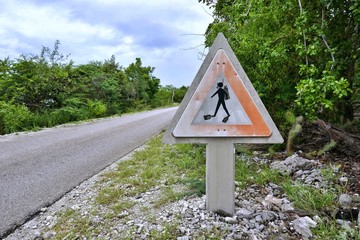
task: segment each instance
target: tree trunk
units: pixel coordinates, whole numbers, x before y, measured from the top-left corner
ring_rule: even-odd
[[[346,155],[347,156],[351,157],[358,161],[360,161],[360,136],[343,131],[322,120],[318,119],[315,123],[316,125],[320,126],[324,133],[328,136],[330,140],[334,140],[337,144],[336,146],[336,150]]]

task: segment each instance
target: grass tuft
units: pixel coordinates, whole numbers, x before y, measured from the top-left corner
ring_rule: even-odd
[[[327,208],[332,208],[334,205],[334,201],[337,196],[335,192],[331,190],[319,189],[314,187],[303,185],[296,183],[294,184],[289,181],[283,184],[283,188],[290,201],[294,201],[294,206],[299,209],[306,210],[314,212],[320,212]]]
[[[249,185],[253,184],[257,184],[260,186],[264,186],[271,182],[277,184],[281,183],[289,178],[288,176],[282,176],[278,171],[271,169],[268,165],[264,164],[249,163],[238,159],[235,164],[235,179],[240,185],[240,187],[244,188]]]

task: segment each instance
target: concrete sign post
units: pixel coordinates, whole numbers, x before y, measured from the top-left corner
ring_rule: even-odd
[[[209,139],[206,148],[206,206],[208,210],[212,211],[216,211],[220,210],[233,215],[234,211],[235,203],[235,199],[234,195],[235,189],[234,183],[235,179],[235,165],[234,144],[228,139]]]
[[[283,139],[281,135],[246,74],[223,34],[219,33],[206,57],[164,136],[163,142],[172,144],[177,143],[207,143],[206,152],[206,204],[208,210],[220,210],[230,214],[234,214],[234,179],[235,167],[234,144],[239,143],[282,143]]]

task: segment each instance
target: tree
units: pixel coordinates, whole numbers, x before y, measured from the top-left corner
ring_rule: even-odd
[[[353,119],[352,92],[356,88],[354,84],[356,76],[355,68],[358,57],[360,42],[358,26],[359,22],[354,16],[352,8],[357,1],[328,1],[314,2],[298,0],[299,14],[296,24],[298,32],[302,32],[303,41],[298,45],[297,50],[299,54],[305,58],[305,62],[299,65],[300,69],[299,74],[303,77],[296,87],[298,92],[297,105],[307,114],[313,118],[318,116],[325,117],[340,121],[349,120]],[[341,116],[338,120],[336,116]]]
[[[131,93],[133,97],[139,100],[144,102],[146,104],[150,103],[151,98],[153,98],[159,89],[160,84],[160,80],[153,75],[154,68],[149,66],[145,67],[142,66],[142,62],[140,58],[136,58],[136,62],[129,65],[125,70],[127,76],[132,85],[132,89]]]
[[[163,106],[172,103],[175,99],[180,98],[176,88],[169,89],[160,87],[160,80],[153,75],[154,68],[149,66],[142,66],[142,60],[138,58],[125,69],[117,63],[114,55],[103,61],[91,61],[87,64],[76,65],[59,52],[60,41],[56,41],[53,48],[43,47],[39,55],[27,54],[13,60],[8,59],[0,60],[0,134],[31,129],[35,127],[49,127],[68,122],[122,113],[143,108]]]
[[[44,109],[57,107],[61,104],[59,97],[62,93],[66,93],[71,83],[69,77],[69,73],[72,68],[72,62],[67,62],[63,55],[58,52],[60,42],[57,40],[52,51],[49,48],[43,47],[40,55],[22,55],[15,61],[10,62],[7,58],[1,64],[2,68],[0,82],[4,86],[1,86],[0,91],[2,98],[7,101],[11,101],[18,104],[23,104],[33,111],[43,111]]]
[[[71,95],[75,97],[83,99],[83,101],[100,101],[106,104],[108,112],[108,114],[114,114],[123,112],[130,107],[129,102],[128,89],[129,91],[129,83],[123,69],[116,61],[113,55],[109,60],[99,61],[92,61],[87,64],[83,64],[76,67],[72,76],[73,81],[77,82],[76,86]]]
[[[183,85],[183,86],[178,89],[175,90],[175,93],[173,97],[173,101],[177,103],[180,103],[183,99],[185,95],[188,90],[188,87],[187,87]]]
[[[5,60],[0,60],[0,101],[10,101],[12,98],[12,94],[16,91],[15,87],[12,83],[12,74],[14,69],[13,68],[13,62],[8,58],[3,59]]]
[[[206,45],[210,46],[219,31],[224,33],[271,115],[275,117],[275,121],[281,122],[285,111],[289,110],[296,111],[312,119],[318,116],[332,120],[352,119],[352,93],[356,92],[356,82],[359,77],[358,65],[359,61],[359,20],[358,1],[350,0],[343,1],[335,0],[312,1],[306,0],[291,1],[279,0],[270,1],[258,0],[251,1],[237,0],[198,0],[211,6],[213,10],[214,20],[208,27],[206,33]]]

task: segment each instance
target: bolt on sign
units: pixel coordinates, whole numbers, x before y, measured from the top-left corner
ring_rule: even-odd
[[[245,72],[223,34],[219,32],[205,59],[164,135],[163,142],[168,143],[203,143],[207,144],[206,156],[207,160],[207,177],[206,202],[208,210],[221,210],[232,214],[234,210],[234,143],[282,143],[283,139],[281,135]]]

